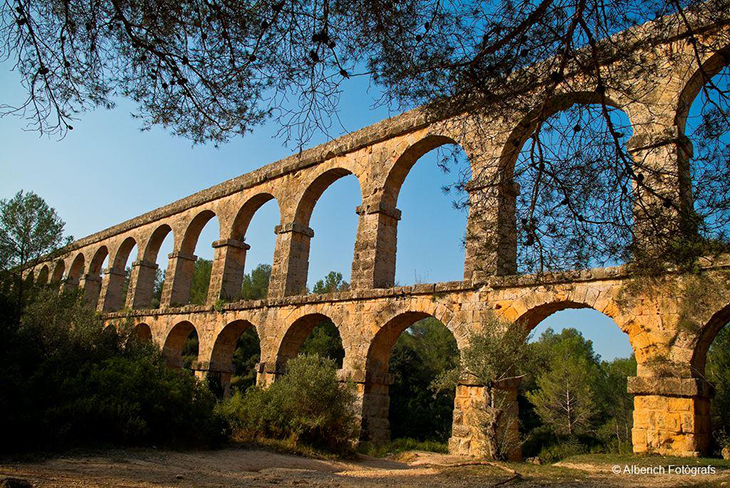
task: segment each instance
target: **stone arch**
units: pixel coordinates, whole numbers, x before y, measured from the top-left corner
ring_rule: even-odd
[[[88,273],[94,276],[98,276],[101,274],[102,268],[104,261],[109,255],[109,251],[107,245],[102,245],[96,252],[93,257],[89,265]]]
[[[101,275],[103,264],[109,256],[109,251],[107,245],[101,245],[94,254],[89,264],[88,272],[85,278],[85,297],[89,304],[96,307],[101,292],[103,279]]]
[[[340,338],[342,338],[342,334],[337,323],[328,316],[324,314],[315,312],[305,314],[297,318],[287,327],[286,331],[279,344],[276,356],[277,369],[283,367],[288,360],[296,357],[307,338],[317,325],[328,320],[334,323]]]
[[[720,332],[730,321],[730,305],[727,305],[713,314],[701,330],[693,350],[692,356],[690,361],[691,369],[691,373],[693,377],[704,378],[707,354],[712,343]]]
[[[54,284],[60,283],[63,280],[65,271],[65,261],[61,259],[56,262],[51,279],[51,283]]]
[[[500,182],[504,184],[511,183],[515,163],[525,143],[540,123],[560,112],[567,110],[575,105],[592,105],[604,103],[608,106],[623,111],[629,116],[624,107],[615,100],[607,96],[603,99],[598,92],[577,92],[573,93],[556,95],[552,100],[540,107],[529,112],[511,131],[502,148],[499,158]]]
[[[213,375],[220,383],[221,393],[225,396],[229,395],[233,377],[236,372],[233,362],[233,357],[237,347],[239,339],[247,331],[251,330],[258,336],[257,328],[247,320],[239,319],[228,323],[222,329],[215,338],[211,352],[210,361],[208,369],[208,373]]]
[[[680,137],[685,133],[687,119],[692,105],[694,101],[699,94],[703,87],[707,83],[725,67],[730,63],[730,46],[726,46],[711,55],[698,67],[692,72],[678,96],[674,122],[679,132]]]
[[[201,232],[207,223],[217,215],[213,210],[206,209],[199,212],[188,224],[184,232],[179,251],[186,254],[190,255],[194,254],[198,241]]]
[[[184,345],[187,339],[193,331],[197,332],[197,328],[189,321],[181,321],[173,326],[168,333],[164,341],[162,352],[167,364],[172,367],[182,367],[183,363],[182,354]]]
[[[238,241],[244,241],[249,225],[255,214],[262,206],[272,200],[276,201],[281,216],[281,210],[279,202],[271,193],[259,193],[250,198],[242,205],[233,221],[232,229],[230,231],[231,238]]]
[[[390,386],[393,382],[393,377],[389,372],[390,360],[393,348],[401,335],[410,327],[419,321],[431,317],[441,322],[452,335],[460,352],[462,348],[463,338],[454,332],[450,314],[445,314],[436,307],[427,311],[402,310],[391,315],[375,334],[368,346],[364,380],[363,399],[363,410],[362,439],[379,444],[390,441]]]
[[[160,224],[151,234],[142,253],[142,260],[148,263],[156,263],[161,246],[166,237],[171,233],[173,234],[173,238],[176,238],[172,229],[169,224]]]
[[[593,309],[588,304],[568,300],[549,302],[535,307],[524,313],[518,320],[518,321],[523,323],[528,332],[530,331],[540,324],[545,319],[549,316],[561,311],[571,309]]]
[[[110,265],[113,271],[124,272],[131,252],[137,244],[136,238],[130,236],[126,238],[116,250],[114,256],[111,260]]]
[[[523,297],[519,304],[514,302],[511,311],[505,314],[507,319],[523,323],[528,333],[547,317],[562,310],[575,309],[592,309],[612,319],[623,332],[629,335],[631,342],[630,324],[626,322],[617,303],[611,297],[607,296],[608,292],[603,290],[596,292],[582,289],[573,291],[557,296],[547,296],[539,300],[531,301],[529,297]],[[526,306],[527,302],[531,305]]]
[[[594,91],[583,91],[575,93],[558,94],[546,103],[530,111],[511,129],[497,157],[496,165],[497,175],[491,183],[496,185],[492,202],[494,207],[487,210],[495,215],[492,221],[497,231],[493,245],[498,250],[495,264],[497,274],[506,275],[518,273],[518,263],[517,198],[519,194],[519,186],[515,180],[515,166],[526,143],[539,125],[550,118],[577,105],[586,106],[604,104],[609,107],[619,110],[625,114],[633,131],[635,126],[632,116],[639,116],[628,111],[629,103],[621,104],[618,93],[615,98],[608,94],[604,96]]]
[[[424,312],[413,312],[409,311],[400,313],[386,322],[378,331],[370,343],[368,350],[366,368],[369,374],[387,374],[388,372],[391,351],[401,334],[413,324],[432,315]]]
[[[239,319],[231,322],[225,325],[215,338],[211,354],[210,365],[210,369],[214,371],[230,371],[231,366],[238,339],[243,333],[252,328],[256,331],[256,328],[249,320]]]
[[[162,296],[162,307],[187,305],[191,302],[191,291],[198,257],[194,254],[204,227],[213,219],[218,220],[219,236],[221,232],[221,223],[214,211],[210,209],[202,209],[192,219],[188,221],[179,244],[171,256],[169,263]],[[194,302],[201,304],[211,301],[211,290],[210,285],[217,274],[211,270],[210,278],[205,296],[192,297]],[[219,241],[215,241],[210,245],[215,248]]]
[[[49,268],[48,264],[44,264],[41,268],[38,274],[36,281],[37,284],[42,285],[47,285],[49,281]]]
[[[298,201],[294,217],[294,222],[305,226],[309,225],[310,219],[317,202],[324,192],[336,181],[344,177],[354,174],[351,170],[339,167],[335,167],[327,170],[317,176],[308,186]],[[358,181],[361,193],[361,202],[363,197],[362,193],[363,185],[359,178],[355,175]]]
[[[146,240],[142,238],[138,249],[138,261],[132,263],[132,271],[127,298],[127,305],[134,309],[143,309],[152,307],[156,276],[159,267],[158,262],[158,255],[165,239],[172,233],[175,238],[174,232],[168,224],[162,223],[156,227]],[[121,257],[121,249],[124,243],[117,252],[116,260]],[[124,257],[125,264],[129,257]],[[128,254],[133,247],[129,248]]]
[[[126,267],[130,253],[137,244],[136,239],[130,236],[123,240],[121,244],[117,246],[110,258],[108,268],[105,272],[106,274],[106,281],[104,285],[101,307],[104,311],[115,311],[121,309],[125,302],[125,297],[123,294],[124,283],[127,277]],[[127,293],[131,293],[131,286]]]
[[[382,203],[388,207],[393,208],[397,206],[398,195],[405,180],[410,171],[419,159],[427,153],[441,146],[449,144],[460,145],[457,141],[450,137],[443,135],[429,134],[408,147],[398,157],[393,165],[390,169],[384,183],[383,190]]]
[[[145,323],[140,323],[134,326],[134,331],[135,337],[139,342],[148,343],[152,343],[152,333],[151,329],[149,325]]]
[[[79,253],[73,260],[68,272],[67,281],[68,285],[72,287],[78,287],[81,278],[82,278],[85,268],[85,257],[83,253]]]

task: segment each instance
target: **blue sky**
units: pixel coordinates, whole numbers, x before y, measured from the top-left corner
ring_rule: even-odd
[[[25,131],[26,121],[17,117],[0,117],[0,134],[3,149],[0,153],[0,198],[9,198],[21,189],[34,191],[54,207],[67,224],[67,233],[80,238],[287,156],[293,151],[274,137],[278,129],[272,124],[260,127],[246,138],[237,138],[217,149],[211,146],[191,146],[189,141],[171,136],[160,128],[140,133],[139,124],[129,116],[135,106],[121,100],[116,109],[82,114],[67,137],[61,141]],[[444,173],[437,167],[435,153],[429,153],[414,166],[401,191],[398,203],[403,215],[399,224],[396,281],[401,285],[462,279],[464,252],[462,243],[467,214],[452,207],[453,196],[443,195],[441,187],[454,181],[454,176]],[[357,221],[355,209],[360,203],[359,184],[353,175],[336,182],[325,192],[315,208],[310,225],[316,232],[311,246],[309,286],[332,270],[339,271],[349,280]],[[631,351],[627,338],[609,318],[593,310],[565,310],[545,319],[535,331],[535,338],[546,328],[576,327],[594,343],[594,349],[605,359],[627,356]],[[346,130],[356,130],[394,114],[384,107],[372,108],[378,91],[368,89],[367,79],[351,79],[343,92],[340,117]],[[271,201],[254,216],[246,240],[252,246],[247,256],[246,273],[260,263],[272,263],[275,238],[273,228],[279,221],[277,204]],[[0,65],[0,104],[17,104],[25,97],[17,77],[6,63]],[[217,239],[218,223],[211,220],[201,235],[196,253],[203,258],[212,258],[211,242]],[[165,256],[172,249],[169,236],[159,256]],[[320,134],[311,145],[330,139]],[[334,137],[344,134],[342,129],[329,134]]]

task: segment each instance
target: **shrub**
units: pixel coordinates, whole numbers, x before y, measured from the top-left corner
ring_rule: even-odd
[[[337,370],[333,360],[316,356],[302,355],[288,362],[286,374],[266,389],[252,387],[243,394],[238,392],[219,406],[219,411],[229,422],[237,438],[251,438],[264,437],[278,439],[286,439],[314,447],[340,453],[352,451],[358,428],[354,410],[355,393],[353,384],[341,385],[337,378]]]
[[[95,312],[84,306],[79,292],[57,294],[46,290],[24,311],[20,326],[5,321],[0,327],[0,367],[4,373],[0,379],[0,431],[4,442],[0,443],[0,452],[34,449],[51,449],[93,443],[146,444],[210,443],[220,438],[224,425],[214,414],[215,398],[189,371],[170,370],[156,348],[136,342],[130,328],[123,326],[106,328]]]

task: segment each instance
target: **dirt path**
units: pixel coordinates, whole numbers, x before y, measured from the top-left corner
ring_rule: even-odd
[[[361,456],[356,462],[320,460],[256,450],[233,449],[179,452],[151,450],[109,451],[97,455],[58,457],[42,461],[0,464],[0,480],[6,477],[23,478],[36,487],[248,487],[297,486],[322,488],[327,487],[380,487],[409,488],[432,486],[461,488],[494,486],[511,478],[510,469],[516,470],[521,476],[501,486],[567,486],[580,487],[673,486],[730,486],[730,472],[701,477],[684,476],[618,476],[611,473],[610,467],[585,465],[576,466],[488,465],[475,465],[473,460],[438,454],[414,452],[400,455],[397,461]]]

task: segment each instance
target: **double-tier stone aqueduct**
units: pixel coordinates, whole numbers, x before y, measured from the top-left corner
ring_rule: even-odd
[[[637,376],[628,383],[634,399],[633,451],[693,455],[707,451],[711,439],[709,409],[712,388],[702,378],[707,347],[730,316],[730,295],[727,291],[700,313],[702,325],[695,331],[679,325],[686,295],[683,275],[667,275],[672,293],[646,294],[634,300],[621,300],[622,290],[629,277],[625,268],[607,268],[537,277],[515,274],[514,192],[509,171],[530,127],[530,113],[501,113],[479,123],[490,128],[487,135],[474,129],[473,115],[463,113],[440,119],[419,108],[236,178],[77,241],[28,270],[36,281],[81,287],[110,323],[125,318],[162,348],[171,365],[180,367],[183,342],[196,329],[200,343],[196,369],[230,379],[232,356],[238,336],[254,326],[262,344],[257,382],[264,385],[273,380],[288,359],[294,357],[312,328],[326,316],[337,325],[345,352],[342,376],[355,382],[359,396],[363,438],[381,442],[389,437],[388,363],[391,349],[400,334],[418,320],[432,315],[452,332],[460,349],[466,345],[469,331],[478,329],[490,313],[512,321],[522,320],[530,329],[551,313],[568,308],[593,308],[611,317],[628,336],[639,364]],[[480,219],[471,209],[466,230],[474,235],[498,227],[501,245],[493,255],[483,255],[476,245],[467,242],[463,281],[394,287],[399,190],[410,169],[423,154],[441,145],[456,143],[467,152],[474,175],[484,170],[482,162],[497,155],[505,183]],[[712,46],[711,52],[695,52],[682,27],[667,35],[650,23],[633,29],[639,41],[633,51],[642,64],[657,70],[652,80],[636,76],[630,93],[607,92],[609,102],[627,113],[634,131],[627,148],[633,157],[679,176],[687,166],[693,147],[683,133],[689,106],[705,82],[728,62],[728,25],[697,16],[690,19],[704,44]],[[358,178],[362,195],[352,267],[351,290],[327,295],[302,295],[307,278],[310,245],[315,234],[308,222],[319,197],[335,180],[352,173]],[[241,287],[246,250],[246,229],[258,208],[274,198],[281,212],[268,297],[264,300],[220,303],[219,298],[236,297]],[[485,401],[483,387],[465,380],[457,387],[450,449],[459,454],[478,454],[482,444],[473,408]],[[220,220],[220,239],[212,243],[214,259],[207,306],[187,306],[197,243],[202,227],[214,216]],[[174,238],[160,309],[150,309],[160,243],[171,232]],[[596,103],[594,86],[581,91],[580,80],[572,78],[570,95],[556,95],[553,113],[576,103]],[[670,377],[659,377],[651,361],[660,356],[678,365]],[[726,267],[716,260],[705,267],[705,274],[723,278]],[[680,198],[682,181],[667,182],[670,197]],[[121,295],[128,261],[132,269],[127,297]],[[626,60],[617,60],[603,68],[609,71]],[[109,269],[100,269],[108,256]],[[139,253],[129,255],[135,244]]]

